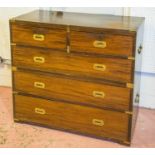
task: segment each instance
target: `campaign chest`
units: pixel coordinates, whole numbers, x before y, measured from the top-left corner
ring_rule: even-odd
[[[13,92],[14,120],[19,122],[36,124],[52,128],[90,136],[100,138],[112,140],[123,144],[130,145],[138,112],[138,108],[140,97],[140,78],[143,38],[143,32],[144,18],[136,17],[128,17],[108,15],[102,15],[75,13],[58,12],[37,10],[17,17],[10,20],[11,47],[12,59],[12,78]]]

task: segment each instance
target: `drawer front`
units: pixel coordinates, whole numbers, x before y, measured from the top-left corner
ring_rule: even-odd
[[[35,46],[40,47],[51,48],[62,49],[62,50],[66,49],[66,32],[65,30],[57,29],[50,29],[39,27],[32,27],[19,25],[13,24],[11,26],[12,42],[15,43],[25,45]]]
[[[125,83],[130,82],[132,82],[132,75],[133,61],[129,60],[100,57],[94,56],[82,56],[78,54],[74,54],[72,53],[68,54],[65,52],[53,50],[47,49],[49,50],[45,50],[40,48],[32,48],[28,47],[14,46],[13,49],[13,65],[16,66],[27,68],[35,69],[43,71],[52,72],[56,72],[60,73],[77,75],[81,76],[85,76],[93,78],[106,79],[114,81],[125,82]]]
[[[133,37],[129,36],[125,36],[109,34],[101,34],[89,33],[72,31],[70,36],[71,40],[71,50],[81,52],[91,53],[100,54],[110,55],[117,56],[121,56],[125,57],[132,56],[133,54]]]
[[[106,85],[96,83],[86,82],[68,78],[64,76],[46,75],[36,73],[32,73],[24,71],[17,71],[15,72],[14,73],[14,88],[16,91],[20,91],[34,95],[42,96],[43,97],[56,99],[68,101],[75,103],[75,102],[81,104],[90,105],[99,107],[103,107],[115,109],[120,110],[129,110],[131,90],[132,89]]]
[[[106,137],[119,140],[124,141],[128,140],[128,128],[129,116],[126,114],[120,112],[116,112],[104,110],[88,107],[71,104],[66,103],[47,100],[19,95],[15,95],[14,97],[15,105],[15,118],[28,122],[38,123],[44,125],[55,128],[59,128],[61,129],[85,134],[90,135],[96,136],[101,138]]]

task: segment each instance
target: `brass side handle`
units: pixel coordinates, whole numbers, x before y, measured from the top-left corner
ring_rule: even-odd
[[[37,108],[34,109],[35,113],[43,115],[47,113],[46,112],[45,109],[35,107]]]
[[[104,98],[105,97],[105,93],[101,91],[93,91],[93,93],[92,93],[94,97],[99,98]]]
[[[135,101],[135,103],[139,103],[139,102],[140,98],[139,100],[140,96],[139,94],[136,94]]]
[[[93,64],[93,69],[96,70],[101,71],[105,71],[106,69],[106,65],[102,64]]]
[[[41,82],[34,82],[34,87],[44,89],[45,87],[45,83]]]
[[[93,42],[93,46],[97,48],[105,48],[107,45],[105,41],[96,40]]]
[[[34,62],[39,63],[44,63],[45,62],[45,58],[44,57],[34,56],[33,59]]]
[[[33,39],[37,41],[44,41],[45,40],[45,36],[42,34],[33,34]]]
[[[138,48],[138,53],[140,54],[141,53],[143,48],[141,44]]]
[[[104,121],[100,119],[92,119],[92,124],[98,126],[104,126]]]

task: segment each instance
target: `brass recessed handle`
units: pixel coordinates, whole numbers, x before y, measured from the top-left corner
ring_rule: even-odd
[[[42,34],[33,34],[33,39],[37,41],[44,41],[45,40],[45,36]]]
[[[92,93],[94,97],[99,98],[104,98],[105,97],[105,93],[101,91],[93,91],[93,93]]]
[[[104,126],[104,121],[100,119],[92,119],[92,124],[98,126]]]
[[[93,64],[93,69],[96,70],[101,71],[105,71],[106,69],[106,65],[102,64]]]
[[[93,46],[97,48],[105,48],[107,45],[105,41],[96,40],[93,42]]]
[[[45,109],[35,107],[37,108],[34,109],[35,113],[43,115],[47,113],[46,112]]]
[[[45,62],[45,58],[43,57],[35,56],[34,58],[33,56],[33,61],[37,63],[44,63]]]
[[[34,82],[34,87],[44,89],[45,88],[45,84],[42,82]]]

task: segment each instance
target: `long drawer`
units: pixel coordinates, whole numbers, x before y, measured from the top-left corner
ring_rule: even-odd
[[[62,29],[50,28],[52,29],[41,27],[34,27],[27,25],[23,25],[13,24],[12,22],[11,27],[11,34],[12,38],[11,39],[13,43],[17,43],[17,44],[33,46],[39,47],[52,48],[66,50],[66,31]]]
[[[131,89],[127,88],[120,87],[103,84],[96,83],[73,79],[66,76],[61,76],[42,73],[38,73],[22,71],[15,71],[13,75],[14,83],[14,87],[15,91],[20,91],[26,93],[43,97],[62,100],[85,105],[90,105],[99,107],[104,108],[110,108],[118,110],[129,110],[131,99],[130,101],[131,93],[132,93]]]
[[[126,57],[133,56],[134,44],[134,38],[131,36],[126,36],[113,34],[105,33],[95,33],[81,32],[71,31],[70,38],[71,50],[81,52],[92,53],[96,54],[100,54],[109,55]]]
[[[20,46],[15,46],[12,48],[13,52],[13,65],[26,68],[30,68],[36,70],[44,71],[49,72],[54,72],[67,74],[71,74],[79,76],[86,76],[92,78],[105,79],[113,81],[118,81],[123,83],[132,82],[132,77],[133,61],[129,60],[121,59],[117,59],[106,57],[93,56],[89,55],[84,55],[72,53],[69,54],[65,52],[56,50],[48,49],[36,48]]]
[[[106,137],[122,141],[128,141],[128,135],[129,117],[128,115],[124,113],[105,110],[77,105],[66,103],[53,101],[42,99],[25,96],[20,95],[16,95],[14,96],[15,106],[15,118],[26,122],[35,123],[48,126],[54,128],[56,128],[69,131],[90,135],[102,138]]]

